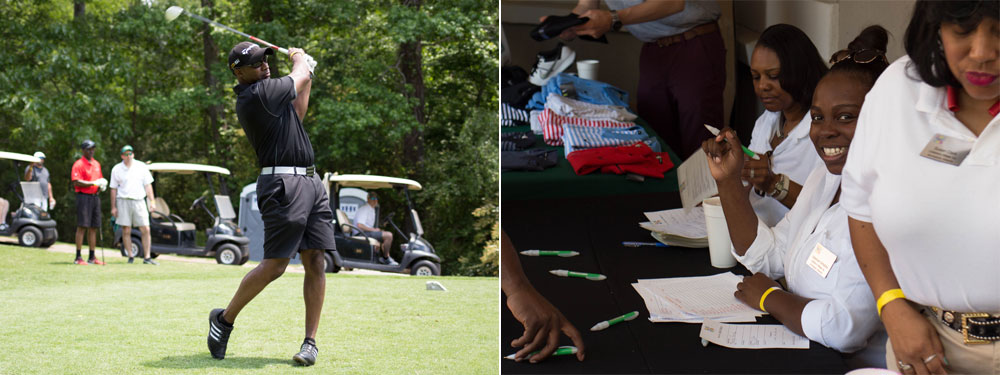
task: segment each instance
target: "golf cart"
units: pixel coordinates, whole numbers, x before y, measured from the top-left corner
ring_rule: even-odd
[[[56,223],[47,212],[41,209],[44,199],[39,182],[20,182],[20,192],[17,188],[18,182],[9,183],[9,188],[21,201],[20,206],[13,212],[6,228],[0,231],[0,235],[10,236],[16,233],[20,245],[30,247],[48,247],[56,241],[57,237]],[[22,170],[20,162],[34,163],[42,161],[38,158],[30,155],[0,151],[0,159],[7,159],[13,162],[15,172]]]
[[[159,174],[172,173],[184,175],[202,173],[208,183],[210,193],[216,209],[214,215],[206,202],[208,196],[201,196],[193,202],[190,209],[201,207],[213,220],[213,227],[205,230],[207,236],[205,246],[198,246],[196,242],[196,229],[194,223],[188,222],[172,212],[170,207],[161,195],[156,197],[154,209],[150,213],[151,257],[164,253],[199,256],[214,256],[219,264],[234,265],[244,264],[249,258],[249,240],[233,221],[236,216],[222,176],[231,174],[229,170],[215,166],[181,163],[154,163],[147,166],[154,175],[154,180],[159,180]],[[115,229],[115,239],[114,246],[121,247],[122,256],[142,257],[141,233],[137,227],[131,227],[132,249],[124,249],[121,226]],[[215,194],[215,188],[211,178],[212,173],[219,175],[219,184],[223,194]]]
[[[341,267],[368,269],[388,272],[407,273],[423,276],[440,275],[440,258],[428,241],[422,238],[423,232],[419,217],[410,198],[409,191],[423,189],[418,182],[407,179],[370,175],[340,175],[325,173],[323,180],[331,201],[331,207],[335,213],[335,236],[337,252],[327,252],[327,272],[338,272]],[[390,188],[402,191],[405,195],[408,209],[407,216],[413,229],[408,235],[393,222],[391,216],[386,220],[397,232],[403,256],[398,265],[382,264],[378,262],[380,241],[367,236],[364,231],[353,224],[346,213],[340,209],[340,189],[350,187],[365,189],[386,189]]]

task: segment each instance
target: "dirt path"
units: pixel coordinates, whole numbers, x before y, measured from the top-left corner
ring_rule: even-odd
[[[218,263],[212,258],[179,256],[175,255],[161,254],[155,259],[158,261],[170,261],[192,263],[202,263],[213,264]],[[409,276],[404,274],[382,272],[370,270],[358,269],[353,269],[350,271],[339,271],[342,273],[354,275],[372,275],[395,276]],[[75,245],[69,243],[57,242],[45,250],[53,252],[75,254]],[[104,257],[123,258],[119,249],[108,248],[104,248]],[[17,238],[12,236],[0,236],[0,243],[5,244],[14,245],[18,244]],[[304,273],[304,267],[300,264],[290,264],[285,272]],[[249,262],[241,267],[250,268],[256,267],[256,262]],[[101,254],[101,247],[97,247],[97,253]],[[87,246],[83,245],[86,253]]]

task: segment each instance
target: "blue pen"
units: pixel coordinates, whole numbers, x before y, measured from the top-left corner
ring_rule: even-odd
[[[669,245],[657,242],[646,242],[626,241],[622,241],[622,245],[626,247],[639,247],[644,246],[665,247],[669,247]]]

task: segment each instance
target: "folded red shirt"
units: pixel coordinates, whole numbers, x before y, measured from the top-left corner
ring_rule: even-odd
[[[663,178],[665,172],[670,170],[674,165],[666,152],[659,153],[655,152],[646,144],[642,142],[638,142],[632,145],[615,147],[604,147],[573,151],[566,157],[578,175],[584,175],[599,170],[603,173],[621,174],[632,173],[650,177]]]

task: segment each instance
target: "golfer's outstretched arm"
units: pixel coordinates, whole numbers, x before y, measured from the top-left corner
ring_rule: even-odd
[[[293,78],[297,95],[293,102],[294,109],[298,115],[300,120],[304,119],[308,105],[311,86],[311,76],[305,54],[303,50],[299,48],[289,48],[290,57],[293,63],[292,72],[288,75]]]

